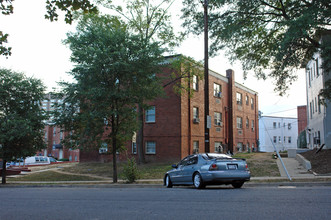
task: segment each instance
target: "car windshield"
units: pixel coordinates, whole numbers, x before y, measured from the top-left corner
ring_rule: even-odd
[[[233,158],[225,154],[208,153],[207,153],[204,155],[203,154],[204,159],[208,160],[217,159],[229,159]]]

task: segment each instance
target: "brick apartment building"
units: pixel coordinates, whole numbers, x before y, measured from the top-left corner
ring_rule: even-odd
[[[146,161],[177,161],[189,154],[200,152],[205,152],[204,117],[204,80],[198,81],[196,76],[191,76],[193,79],[191,85],[193,92],[192,96],[185,94],[180,95],[174,92],[173,83],[165,88],[166,98],[159,98],[150,103],[151,108],[145,112],[143,130],[144,156]],[[228,70],[224,76],[209,70],[209,115],[211,116],[210,141],[210,152],[232,152],[230,153],[253,151],[257,150],[258,140],[258,96],[256,92],[242,85],[235,82],[234,71]],[[50,125],[46,129],[46,133],[48,144],[48,148],[46,152],[52,152],[52,155],[59,158],[63,157],[68,158],[73,161],[77,160],[82,161],[111,161],[111,155],[108,154],[107,146],[101,146],[99,151],[91,152],[80,151],[78,150],[72,151],[62,146],[60,141],[64,134],[57,128]],[[123,160],[128,156],[133,156],[137,158],[136,136],[127,145],[127,152],[118,156]],[[162,71],[162,75],[171,73],[169,60],[176,58],[176,55],[163,64]],[[48,105],[59,100],[52,100],[50,96]],[[179,83],[188,83],[183,78]]]
[[[144,156],[146,161],[177,161],[190,154],[201,152],[205,152],[204,117],[204,80],[198,81],[196,76],[190,76],[194,78],[190,86],[193,88],[193,97],[186,94],[179,95],[174,92],[173,86],[165,86],[166,98],[159,98],[150,103],[151,108],[145,112],[144,117],[143,139],[144,147]],[[253,151],[257,150],[258,140],[258,96],[256,92],[242,85],[235,82],[234,71],[228,70],[224,76],[209,70],[209,113],[212,123],[210,130],[210,152],[233,152],[231,153]],[[101,155],[97,153],[87,153],[81,152],[80,157],[82,161],[95,160],[106,160],[105,155]],[[137,156],[135,137],[127,146],[129,156]],[[169,62],[164,64],[163,72],[170,74]],[[187,83],[183,78],[181,83]]]

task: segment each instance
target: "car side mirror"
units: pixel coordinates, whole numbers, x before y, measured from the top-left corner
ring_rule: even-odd
[[[175,164],[173,164],[172,166],[173,168],[177,168],[179,167]]]

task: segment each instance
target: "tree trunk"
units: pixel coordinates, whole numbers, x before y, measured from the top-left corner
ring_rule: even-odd
[[[5,160],[3,160],[2,171],[2,184],[6,184],[6,165],[7,161]]]
[[[143,109],[139,104],[138,109],[138,113],[139,129],[137,134],[137,138],[136,142],[138,154],[139,161],[138,162],[139,164],[144,163],[145,163],[144,153],[143,146],[143,141],[144,143],[143,136],[143,130],[144,126],[143,115]]]
[[[116,138],[113,138],[112,142],[112,146],[113,160],[113,183],[117,183],[118,179],[117,178],[117,165],[116,150],[117,149],[116,146]]]

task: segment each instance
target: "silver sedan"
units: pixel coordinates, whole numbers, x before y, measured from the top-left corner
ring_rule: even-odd
[[[197,189],[203,188],[207,185],[211,185],[230,184],[235,188],[241,188],[245,181],[250,181],[250,172],[247,165],[245,159],[239,159],[233,158],[225,154],[207,153],[200,154],[196,154],[190,155],[184,158],[180,163],[176,165],[172,165],[173,169],[167,172],[164,177],[164,185],[169,188],[175,185],[194,185]]]

